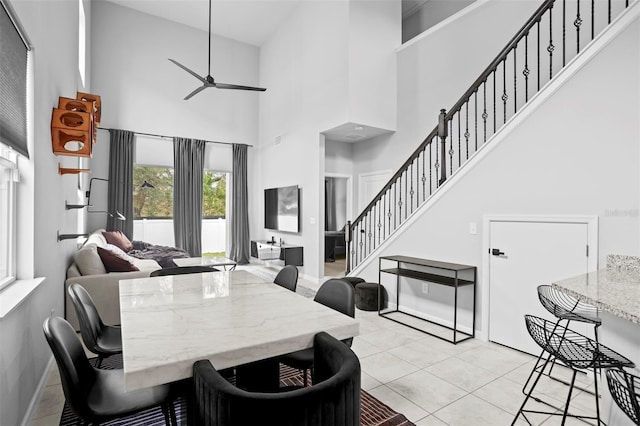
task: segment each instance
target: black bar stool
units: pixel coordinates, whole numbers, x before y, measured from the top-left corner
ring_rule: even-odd
[[[603,368],[611,368],[634,367],[633,362],[616,352],[594,340],[573,331],[556,323],[535,316],[525,315],[525,321],[528,332],[534,340],[548,355],[534,382],[513,421],[513,426],[521,413],[528,423],[525,412],[552,415],[562,415],[562,425],[564,425],[567,417],[597,420],[597,425],[601,424],[600,415],[598,389],[598,384],[595,380],[595,391],[596,417],[573,415],[568,412],[577,373],[582,370],[593,370],[594,375]],[[545,412],[533,410],[525,410],[525,406],[548,364],[554,358],[560,361],[573,370],[572,377],[564,409],[556,407],[536,397],[532,397],[537,401],[554,408],[553,412]],[[563,409],[562,413],[555,411]]]
[[[610,393],[613,399],[620,408],[636,425],[640,425],[640,377],[623,370],[615,369],[611,369],[606,372],[607,381]]]
[[[598,342],[598,328],[602,322],[598,315],[598,310],[595,306],[588,304],[549,285],[540,285],[537,289],[539,299],[544,308],[557,318],[556,324],[566,321],[564,326],[568,328],[571,321],[575,321],[594,325],[594,333],[595,341]],[[542,350],[535,364],[521,391],[526,395],[527,391],[526,389],[535,372],[539,370],[544,363],[543,358],[545,351]],[[554,359],[550,364],[549,373],[542,373],[556,381],[569,385],[567,382],[551,375],[556,360]],[[590,393],[593,393],[585,389],[579,388]]]

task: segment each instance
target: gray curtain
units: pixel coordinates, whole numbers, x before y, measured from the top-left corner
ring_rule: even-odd
[[[239,264],[248,264],[250,253],[250,243],[248,213],[247,174],[247,145],[233,144],[233,159],[232,182],[230,230],[231,247],[229,257]]]
[[[123,130],[111,129],[110,134],[108,197],[107,211],[110,213],[107,217],[107,230],[122,231],[129,239],[133,239],[133,162],[135,147],[135,140],[133,132]],[[118,220],[117,211],[126,217],[126,221]]]
[[[173,216],[175,244],[189,253],[193,257],[201,256],[202,244],[201,240],[202,224],[203,177],[205,141],[192,139],[181,138],[175,137],[174,142],[174,183]]]

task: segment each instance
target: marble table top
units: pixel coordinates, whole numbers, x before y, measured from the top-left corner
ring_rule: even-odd
[[[558,281],[552,284],[569,294],[612,314],[640,325],[640,274],[633,270],[618,270],[609,268]]]
[[[339,339],[359,335],[359,321],[245,271],[241,270],[120,280],[120,297],[125,388],[131,390],[191,377],[193,362],[208,358],[217,369],[223,369],[311,347],[316,332],[325,331]]]

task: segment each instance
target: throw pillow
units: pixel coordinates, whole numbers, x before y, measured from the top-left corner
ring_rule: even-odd
[[[106,244],[103,248],[111,252],[117,256],[131,263],[134,263],[135,258],[131,256],[130,256],[117,246],[110,244]]]
[[[107,272],[121,272],[138,271],[139,269],[134,265],[128,261],[116,255],[112,252],[106,249],[97,246],[97,251],[99,256],[102,261]]]
[[[104,231],[103,234],[108,244],[114,245],[118,247],[125,252],[130,251],[133,247],[133,245],[129,239],[120,231]]]
[[[86,244],[76,252],[74,256],[74,261],[79,271],[83,275],[91,275],[104,274],[107,272],[98,254],[96,244]]]

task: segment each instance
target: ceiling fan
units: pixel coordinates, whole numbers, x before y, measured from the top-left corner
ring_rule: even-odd
[[[220,89],[230,89],[256,91],[266,91],[266,88],[253,87],[240,85],[221,83],[216,82],[210,74],[211,56],[211,23],[212,19],[211,14],[211,0],[209,0],[209,28],[208,35],[209,33],[208,46],[209,46],[208,53],[208,73],[206,77],[201,76],[187,67],[172,59],[169,60],[195,77],[204,84],[197,88],[186,96],[183,100],[187,100],[208,87],[214,87]]]

